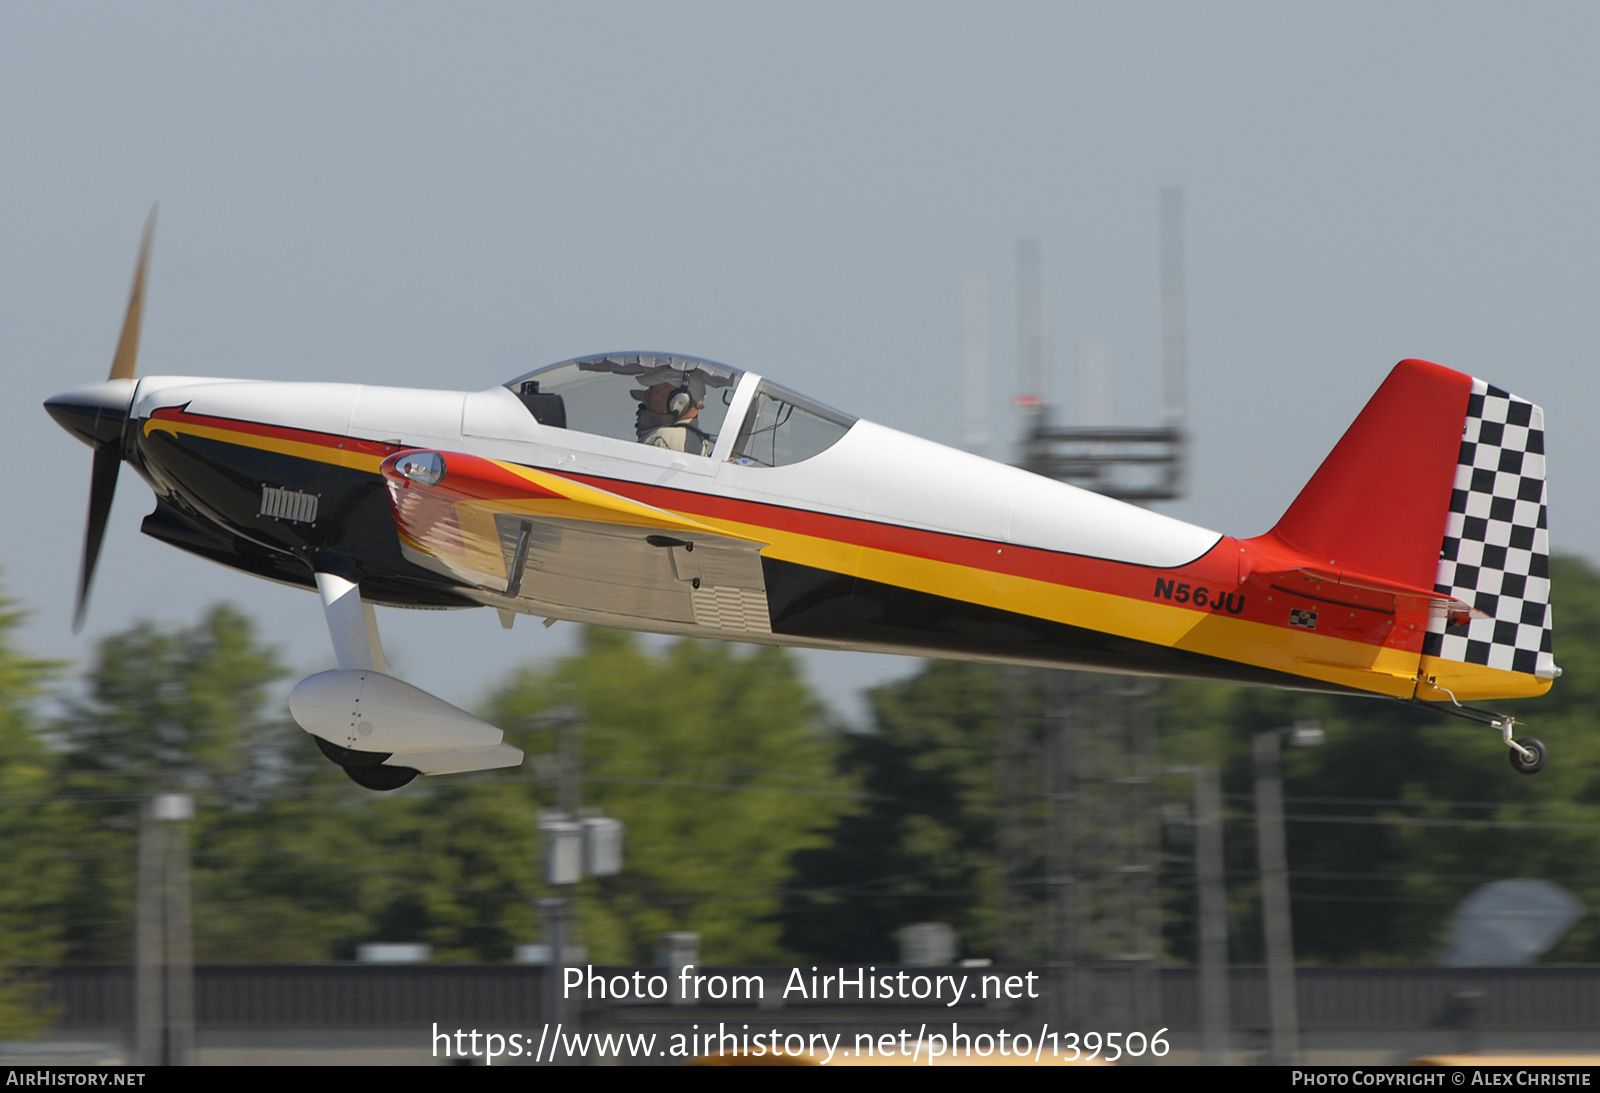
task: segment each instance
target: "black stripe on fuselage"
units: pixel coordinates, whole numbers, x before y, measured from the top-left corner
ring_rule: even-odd
[[[311,568],[306,556],[314,550],[332,550],[354,561],[363,573],[362,595],[378,603],[424,607],[479,606],[454,590],[460,585],[409,562],[402,556],[385,485],[381,475],[236,443],[157,430],[139,437],[139,455],[181,490],[182,519],[192,531],[164,518],[148,530],[153,536],[210,559],[272,579],[309,584]],[[1092,670],[1125,671],[1336,693],[1364,692],[1267,669],[786,562],[763,558],[773,634],[948,657],[1021,661]],[[313,525],[279,520],[260,515],[262,485],[318,494],[320,510]],[[305,580],[296,580],[284,566],[304,566]]]
[[[406,560],[401,552],[386,486],[380,474],[209,438],[157,430],[139,438],[139,456],[156,474],[152,482],[170,482],[179,495],[162,501],[143,529],[155,538],[220,563],[270,579],[312,586],[312,568],[306,557],[313,551],[330,550],[351,560],[363,574],[362,595],[374,603],[416,607],[475,607],[479,604],[456,593],[456,584]],[[261,515],[262,486],[312,493],[318,496],[317,517],[311,524]]]
[[[1090,670],[1134,672],[1282,688],[1349,694],[1366,693],[1350,688],[1192,652],[1145,642],[783,561],[762,558],[773,634],[921,652],[929,656],[1019,661]]]

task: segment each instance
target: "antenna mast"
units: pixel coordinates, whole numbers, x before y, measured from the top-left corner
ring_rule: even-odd
[[[1163,426],[1182,429],[1186,422],[1186,351],[1184,261],[1184,203],[1182,187],[1166,186],[1160,192],[1160,251],[1163,394],[1160,420]]]
[[[976,453],[986,453],[991,443],[989,380],[989,324],[987,276],[980,272],[969,272],[962,279],[962,298],[963,367],[965,395],[964,447]]]
[[[1002,690],[996,791],[1000,806],[999,854],[1005,889],[999,932],[1003,957],[1022,961],[1043,954],[1052,962],[1050,1018],[1068,1028],[1095,1018],[1134,1026],[1155,1015],[1160,1006],[1153,971],[1160,949],[1158,785],[1161,769],[1156,745],[1154,685],[1136,677],[1019,668],[1006,670]],[[1161,393],[1159,425],[1141,427],[1109,426],[1102,417],[1110,348],[1100,339],[1085,343],[1084,365],[1091,425],[1053,426],[1044,388],[1048,346],[1045,340],[1038,240],[1018,243],[1019,340],[1022,390],[1016,402],[1025,419],[1021,465],[1030,471],[1125,501],[1145,503],[1178,499],[1185,487],[1186,430],[1182,190],[1169,186],[1160,193]]]
[[[1034,418],[1043,413],[1047,398],[1047,376],[1050,348],[1045,326],[1042,286],[1040,242],[1036,237],[1018,240],[1017,252],[1018,318],[1021,391],[1015,400],[1016,407],[1026,418]]]

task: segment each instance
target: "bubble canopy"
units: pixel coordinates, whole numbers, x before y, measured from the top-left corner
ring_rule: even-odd
[[[723,426],[735,387],[744,372],[716,363],[683,355],[639,352],[598,355],[565,361],[517,377],[504,385],[518,395],[541,422],[584,432],[631,441],[645,441],[647,432],[660,432],[663,425],[686,435],[687,451],[707,455]]]
[[[728,460],[745,466],[770,467],[802,462],[832,446],[855,424],[855,418],[822,405],[761,378],[741,421],[728,419],[736,389],[746,372],[713,362],[683,355],[639,352],[609,354],[572,359],[521,375],[504,385],[518,395],[533,416],[543,424],[710,457],[724,429],[738,430]]]

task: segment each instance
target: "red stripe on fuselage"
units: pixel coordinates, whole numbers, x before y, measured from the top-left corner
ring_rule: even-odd
[[[1199,614],[1219,613],[1285,628],[1287,611],[1280,594],[1269,604],[1267,586],[1257,578],[1239,583],[1240,541],[1224,535],[1205,555],[1183,565],[1166,569],[945,532],[907,527],[861,517],[823,513],[773,502],[735,498],[594,475],[566,473],[529,464],[534,468],[669,511],[779,530],[952,565],[995,575],[1028,579],[1188,609]],[[187,413],[183,408],[166,408],[152,416],[256,436],[382,457],[410,449],[433,450],[420,445],[395,445],[276,425]],[[1398,627],[1384,639],[1367,629],[1368,643],[1404,647],[1421,641]],[[1171,589],[1187,589],[1188,600],[1158,593],[1158,580]],[[1204,606],[1195,603],[1195,590],[1206,589]],[[1224,609],[1217,596],[1232,594]],[[1373,606],[1351,604],[1358,610],[1373,611]],[[449,463],[450,449],[439,449]],[[538,488],[528,483],[529,494]]]
[[[646,503],[694,516],[727,520],[835,541],[858,544],[869,549],[937,561],[979,571],[1110,594],[1138,601],[1153,601],[1203,614],[1220,614],[1289,629],[1290,608],[1311,597],[1293,590],[1274,588],[1259,576],[1240,581],[1240,561],[1244,543],[1224,535],[1206,554],[1182,566],[1161,568],[948,533],[912,528],[862,518],[833,515],[766,502],[749,501],[595,476],[568,474],[570,478]],[[1343,588],[1335,599],[1317,595],[1316,602],[1339,606],[1339,611],[1324,614],[1323,632],[1372,645],[1420,651],[1423,627],[1396,626],[1392,598]]]
[[[369,441],[338,434],[331,434],[239,419],[217,417],[189,412],[185,406],[161,408],[152,412],[151,418],[159,420],[179,421],[252,435],[284,440],[375,456],[381,459],[416,445],[396,445],[383,442]]]
[[[1237,543],[1225,536],[1206,554],[1184,565],[1165,569],[951,533],[906,527],[864,518],[822,513],[778,504],[718,496],[589,475],[566,474],[569,478],[655,506],[692,515],[746,523],[999,574],[1101,591],[1134,598],[1150,598],[1154,574],[1210,583],[1212,587],[1234,589],[1238,582]]]

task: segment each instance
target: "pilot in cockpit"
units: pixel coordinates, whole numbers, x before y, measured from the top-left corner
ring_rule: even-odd
[[[704,456],[711,454],[714,438],[701,431],[695,423],[705,402],[706,392],[705,377],[698,371],[684,372],[669,366],[636,377],[644,389],[634,389],[629,392],[639,403],[636,414],[637,439],[642,443],[675,451]]]

